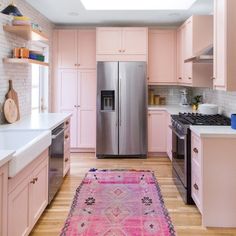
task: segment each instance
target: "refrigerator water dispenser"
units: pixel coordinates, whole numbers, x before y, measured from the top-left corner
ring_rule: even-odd
[[[115,91],[113,90],[108,90],[104,91],[105,90],[101,91],[101,111],[114,111],[115,109]]]

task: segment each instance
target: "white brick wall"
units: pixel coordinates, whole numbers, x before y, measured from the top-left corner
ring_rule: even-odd
[[[21,117],[31,114],[31,66],[27,65],[5,64],[2,62],[2,58],[10,57],[11,55],[12,48],[17,47],[28,46],[27,41],[24,40],[12,34],[3,31],[3,25],[9,21],[9,17],[2,14],[0,14],[0,103],[3,103],[5,99],[5,95],[8,90],[8,80],[11,79],[13,80],[14,88],[18,92],[20,107]],[[45,33],[49,36],[49,42],[50,52],[52,49],[52,32],[54,25],[46,18],[33,8],[27,3],[23,0],[16,0],[15,2],[17,6],[23,14],[29,16],[34,23],[38,23],[42,28]],[[2,0],[0,1],[5,7],[10,1],[8,0]],[[0,119],[0,123],[4,122],[3,121],[3,115],[1,112]],[[49,62],[52,63],[52,59],[50,56]],[[48,77],[51,78],[51,70]],[[49,55],[52,55],[51,51]],[[1,5],[1,10],[3,7]],[[49,88],[51,87],[49,84]]]

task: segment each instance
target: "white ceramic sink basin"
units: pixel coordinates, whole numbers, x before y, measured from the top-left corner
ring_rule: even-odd
[[[47,148],[51,145],[51,131],[44,131],[28,130],[22,131],[24,130],[14,131],[7,130],[5,131],[0,131],[0,149],[4,150],[8,149],[9,150],[15,150],[13,157],[9,164],[9,176],[14,177],[18,173],[31,162]]]

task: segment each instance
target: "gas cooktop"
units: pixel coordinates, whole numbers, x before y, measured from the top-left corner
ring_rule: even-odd
[[[198,113],[179,113],[179,115],[174,115],[173,114],[172,119],[176,121],[182,125],[197,125],[216,126],[229,126],[231,125],[231,121],[230,118],[224,116],[219,114],[215,115],[205,115]]]

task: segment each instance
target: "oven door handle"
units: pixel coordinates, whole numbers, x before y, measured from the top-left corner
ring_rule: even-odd
[[[54,140],[55,139],[64,132],[64,129],[62,129],[57,133],[52,135],[52,139]]]
[[[177,133],[173,127],[169,125],[169,128],[173,131],[171,132],[175,132],[174,133],[179,139],[184,140],[185,138],[185,136],[182,136]]]

